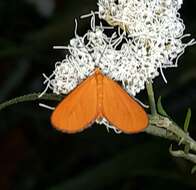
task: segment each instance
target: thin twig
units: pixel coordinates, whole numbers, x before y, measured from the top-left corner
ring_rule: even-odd
[[[149,83],[146,83],[146,87],[148,95],[149,102],[151,110],[151,114],[154,115],[158,114],[157,113],[155,100],[154,95],[153,87],[151,82],[147,82]]]
[[[30,94],[14,98],[5,102],[1,104],[0,105],[0,112],[3,108],[4,109],[9,106],[22,102],[34,101],[39,100],[48,100],[59,101],[63,98],[62,97],[61,95],[57,95],[50,93],[46,93],[41,97],[38,96],[42,93],[33,93],[31,94]]]
[[[181,144],[185,145],[185,146],[184,150],[172,151],[170,148],[170,152],[172,156],[178,157],[182,157],[193,162],[194,163],[196,163],[196,155],[192,154],[189,153],[190,149],[196,153],[196,141],[190,137],[189,133],[188,132],[181,129],[174,121],[170,120],[167,116],[163,116],[157,113],[155,100],[154,95],[154,93],[152,83],[147,83],[146,85],[151,111],[151,115],[149,115],[149,127],[145,129],[145,132],[152,135],[157,136],[176,141],[179,145]]]
[[[191,153],[185,153],[184,151],[180,150],[173,150],[172,147],[171,145],[169,150],[171,155],[175,157],[180,157],[190,161],[194,163],[196,163],[196,155]]]
[[[149,126],[143,131],[145,132],[152,135],[161,137],[167,139],[175,141],[179,144],[181,144],[188,145],[192,151],[196,152],[196,141],[192,138],[190,137],[189,133],[187,133],[180,128],[177,124],[167,118],[157,114],[156,116],[149,115]]]
[[[175,141],[179,144],[180,143],[190,147],[190,150],[196,153],[196,141],[190,137],[190,135],[186,132],[182,130],[179,126],[168,118],[162,116],[157,113],[154,115],[149,115],[149,126],[143,131],[151,135],[160,137],[174,141]],[[40,93],[32,93],[34,94],[30,94],[18,97],[5,102],[1,104],[0,105],[0,110],[4,109],[9,106],[22,102],[32,101],[47,100],[58,101],[62,100],[63,96],[47,93],[43,95],[43,96],[39,98]],[[183,151],[179,150],[178,152],[174,151],[172,152],[170,151],[173,156],[182,157],[195,163],[196,163],[196,158],[195,160],[196,155],[192,153],[185,153],[185,151]]]

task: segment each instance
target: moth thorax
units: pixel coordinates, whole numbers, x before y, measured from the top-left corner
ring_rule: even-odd
[[[98,113],[100,114],[98,114],[101,118],[102,113],[103,99],[103,77],[101,73],[97,73],[97,105]]]

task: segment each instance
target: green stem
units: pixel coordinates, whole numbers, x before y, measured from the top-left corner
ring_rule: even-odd
[[[5,102],[1,104],[0,105],[0,111],[5,108],[14,104],[16,104],[22,102],[34,101],[39,100],[48,100],[59,101],[63,98],[62,97],[61,95],[57,95],[50,93],[46,93],[41,97],[39,97],[40,93],[31,93],[33,94],[29,94],[14,98]]]
[[[151,82],[147,82],[149,83],[146,83],[146,85],[148,96],[150,106],[151,110],[151,114],[153,115],[157,115],[156,105],[154,95],[153,86]]]
[[[185,132],[178,126],[172,121],[169,120],[169,118],[161,116],[162,115],[157,114],[156,109],[154,98],[154,92],[153,94],[152,84],[148,84],[147,87],[149,99],[151,107],[152,114],[155,114],[153,115],[149,115],[150,120],[149,121],[149,125],[144,131],[149,134],[162,137],[168,139],[173,140],[184,145],[189,147],[192,152],[196,152],[196,142],[190,137],[188,133]],[[39,97],[40,93],[33,93],[26,95],[22,96],[12,99],[1,104],[0,105],[0,110],[1,110],[9,106],[22,102],[45,100],[47,100],[60,101],[63,97],[63,96],[50,93],[46,93],[41,97]],[[172,151],[174,152],[170,152],[175,156],[180,157],[182,157],[195,163],[196,163],[196,155],[192,153],[188,153],[183,151]]]

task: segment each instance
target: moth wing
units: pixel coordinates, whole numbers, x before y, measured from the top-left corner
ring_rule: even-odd
[[[148,117],[146,113],[141,106],[122,89],[117,83],[110,79],[104,76],[103,81],[103,114],[104,116],[109,122],[122,131],[126,133],[135,133],[140,132],[145,128],[147,127],[148,123]]]
[[[51,122],[54,127],[58,130],[69,133],[75,133],[81,131],[89,126],[89,124],[95,120],[97,115],[97,84],[96,79],[94,75],[92,75],[84,81],[66,97],[62,100],[53,112],[51,118]]]

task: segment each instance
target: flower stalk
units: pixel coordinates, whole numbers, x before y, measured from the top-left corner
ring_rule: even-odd
[[[152,116],[157,115],[156,105],[155,100],[153,88],[152,82],[148,82],[147,84],[146,82],[146,87],[149,101],[151,112],[151,114],[154,115]]]

